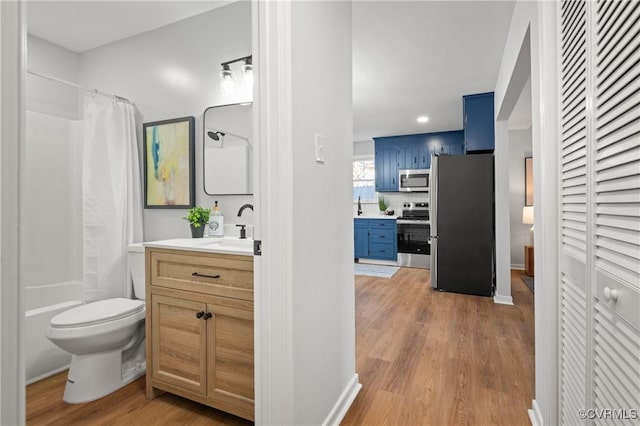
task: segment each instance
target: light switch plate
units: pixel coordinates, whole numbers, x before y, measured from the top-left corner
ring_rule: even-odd
[[[315,150],[316,162],[320,163],[324,163],[325,161],[325,136],[321,134],[316,133],[314,139],[315,137]]]

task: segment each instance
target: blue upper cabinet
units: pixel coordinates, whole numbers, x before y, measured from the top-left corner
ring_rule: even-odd
[[[494,111],[494,92],[476,94],[463,96],[463,114],[464,132],[465,148],[467,153],[476,152],[484,152],[493,151],[495,146]]]
[[[398,169],[430,169],[431,154],[443,154],[460,155],[464,153],[464,130],[453,131],[374,138],[375,144],[376,188],[377,192],[387,192],[398,191]]]
[[[378,192],[389,192],[398,191],[398,151],[397,147],[390,144],[380,144],[376,143],[375,150],[375,190]]]

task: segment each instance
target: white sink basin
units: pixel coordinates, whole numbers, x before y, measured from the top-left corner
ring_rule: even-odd
[[[253,256],[253,239],[240,239],[237,237],[225,237],[221,238],[183,238],[149,242],[144,243],[145,246],[161,248],[198,251],[249,256]]]
[[[206,245],[216,245],[220,247],[225,247],[237,249],[244,249],[248,250],[253,251],[253,239],[248,239],[226,238],[219,239],[210,239]]]

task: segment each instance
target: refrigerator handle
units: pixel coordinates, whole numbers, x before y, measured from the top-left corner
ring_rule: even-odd
[[[432,154],[431,159],[431,169],[429,177],[430,181],[430,200],[429,207],[431,227],[430,226],[431,254],[430,260],[431,274],[431,288],[438,288],[437,276],[438,274],[437,268],[438,246],[438,194],[438,157]]]
[[[437,288],[437,268],[438,238],[437,236],[433,236],[430,238],[431,244],[430,268],[431,284],[431,288]]]

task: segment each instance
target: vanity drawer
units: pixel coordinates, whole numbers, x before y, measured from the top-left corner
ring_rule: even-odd
[[[204,293],[247,300],[253,300],[253,258],[249,257],[217,254],[147,248],[147,273],[149,277],[148,282],[154,286]]]

